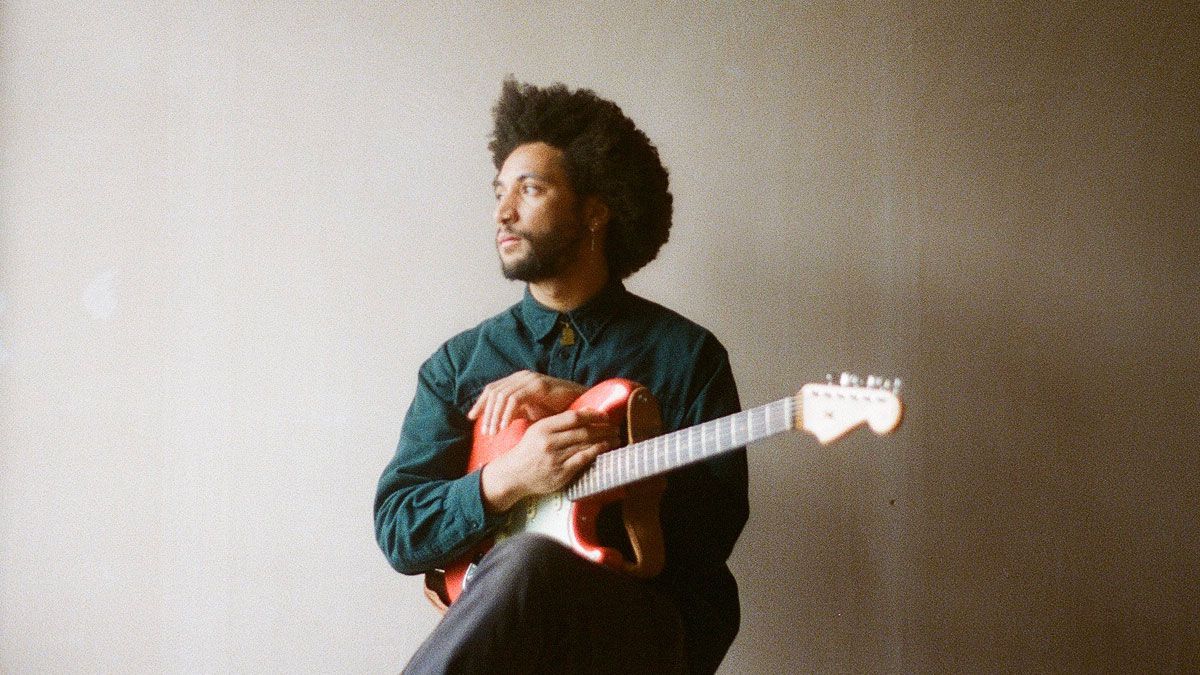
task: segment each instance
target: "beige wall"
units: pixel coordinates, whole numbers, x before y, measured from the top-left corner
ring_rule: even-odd
[[[506,306],[521,289],[498,279],[491,243],[487,116],[503,75],[591,87],[621,103],[657,143],[671,170],[678,211],[671,243],[631,287],[710,326],[729,347],[746,404],[765,402],[841,368],[904,376],[910,413],[900,434],[884,441],[862,433],[827,449],[797,435],[752,450],[752,519],[732,560],[743,590],[743,627],[725,671],[1198,670],[1197,391],[1197,9],[1183,2],[1116,10],[1057,4],[911,2],[885,3],[590,5],[586,10],[512,3],[74,3],[4,2],[0,22],[0,672],[395,672],[435,622],[414,580],[391,573],[372,540],[373,484],[393,449],[418,364],[445,338]]]

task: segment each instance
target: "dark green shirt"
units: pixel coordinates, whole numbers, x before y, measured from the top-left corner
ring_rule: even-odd
[[[583,306],[565,314],[541,306],[526,289],[524,299],[504,312],[449,340],[420,367],[416,394],[405,418],[396,454],[381,476],[374,505],[377,540],[392,565],[401,573],[416,574],[446,565],[491,532],[504,518],[484,512],[478,471],[464,475],[474,424],[465,416],[486,385],[524,368],[589,386],[617,376],[640,382],[660,400],[665,433],[739,411],[739,401],[726,350],[710,332],[670,310],[628,292],[620,283],[613,283]],[[678,598],[688,636],[724,651],[738,628],[737,588],[725,564],[748,516],[746,456],[743,449],[672,472],[662,502],[662,520],[667,559],[661,581]],[[701,648],[688,638],[689,649]]]

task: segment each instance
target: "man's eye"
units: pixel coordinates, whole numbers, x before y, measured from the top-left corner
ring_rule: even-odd
[[[534,195],[540,193],[540,187],[532,184],[526,183],[521,188],[523,194],[530,195]]]

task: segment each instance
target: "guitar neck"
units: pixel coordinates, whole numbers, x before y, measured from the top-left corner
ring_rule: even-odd
[[[674,432],[628,445],[600,455],[588,470],[581,474],[565,491],[567,498],[573,501],[588,497],[725,453],[795,428],[797,401],[793,396]]]

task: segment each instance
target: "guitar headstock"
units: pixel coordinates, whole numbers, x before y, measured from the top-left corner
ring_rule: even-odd
[[[827,444],[839,439],[865,423],[878,435],[889,434],[897,429],[903,417],[903,405],[897,395],[901,384],[900,378],[888,379],[876,376],[868,376],[865,381],[854,375],[843,372],[836,384],[830,374],[825,383],[806,384],[798,394],[799,410],[797,425],[815,436],[820,443]]]

